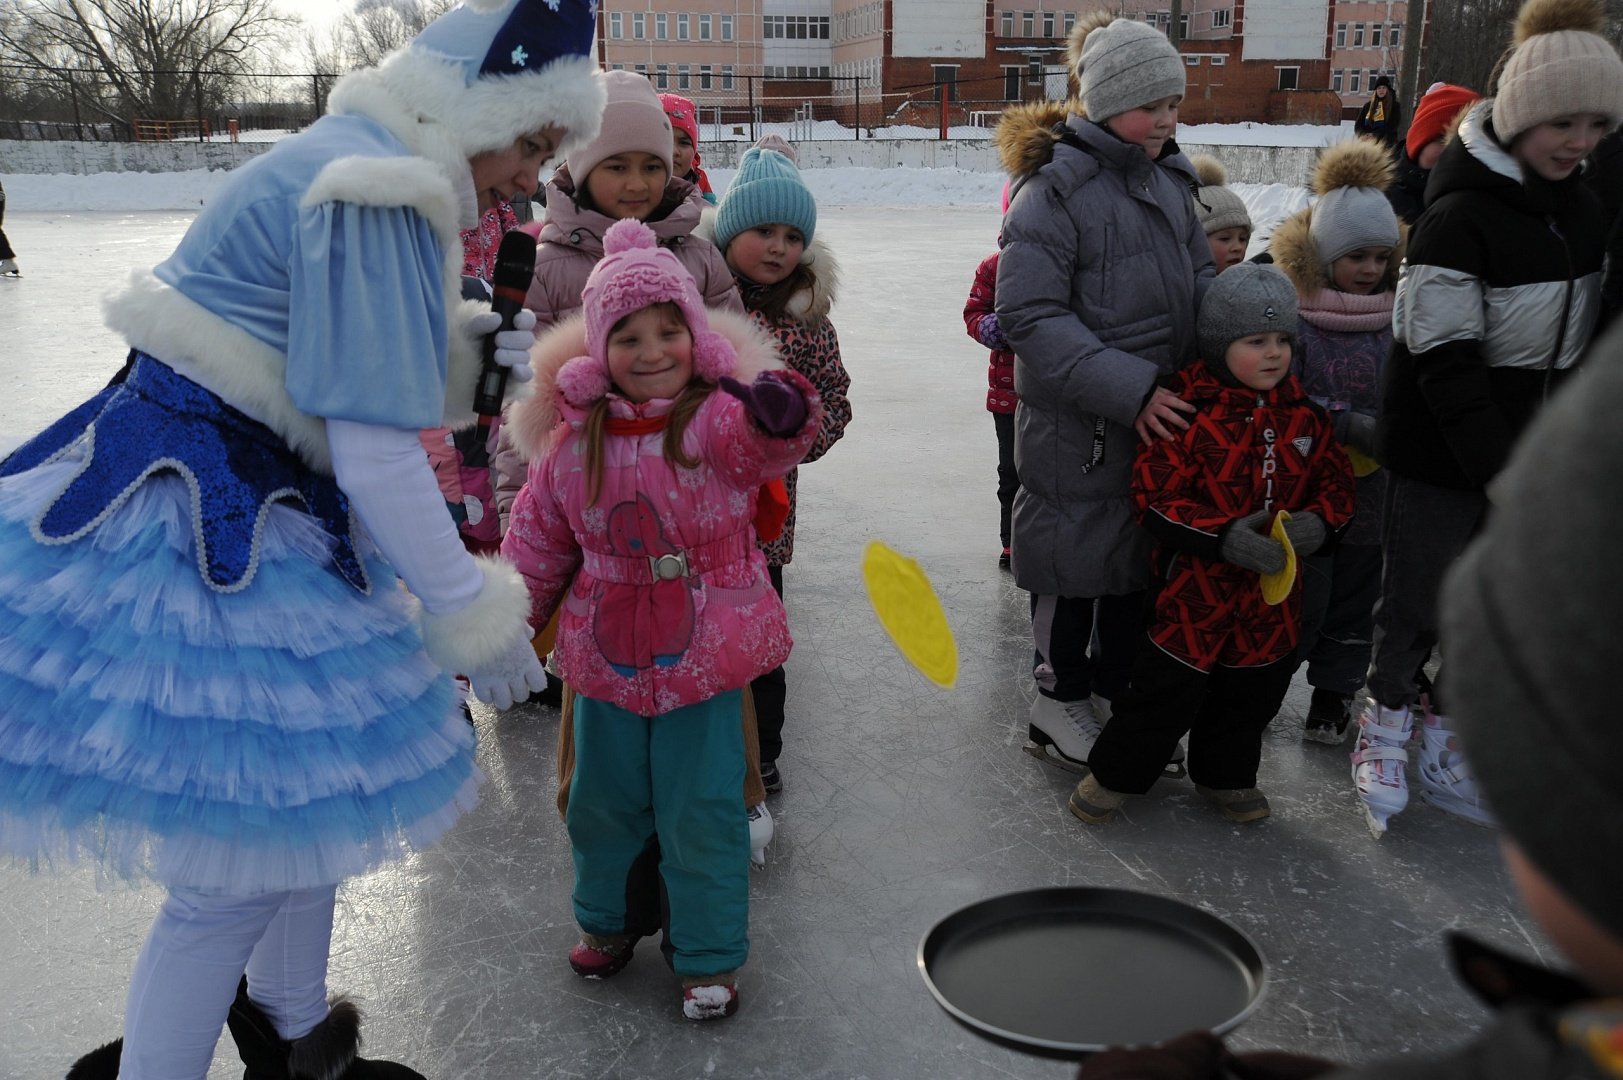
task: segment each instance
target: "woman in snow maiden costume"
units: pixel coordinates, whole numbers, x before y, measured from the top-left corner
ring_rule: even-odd
[[[155,877],[169,892],[131,977],[122,1039],[82,1059],[76,1077],[201,1079],[227,1016],[253,1075],[305,1077],[417,1075],[359,1059],[355,1007],[327,1002],[325,972],[337,883],[434,841],[476,798],[471,732],[458,713],[453,671],[496,700],[545,685],[528,643],[528,600],[517,572],[463,551],[416,437],[419,428],[469,422],[482,336],[500,320],[460,301],[459,234],[492,199],[534,189],[539,168],[564,136],[591,136],[603,99],[590,55],[595,7],[587,3],[512,0],[449,12],[380,66],[349,75],[333,90],[330,115],[239,171],[199,215],[174,253],[108,303],[108,322],[133,348],[120,379],[7,458],[0,476],[0,849],[32,861],[93,856],[121,875]],[[508,362],[523,359],[524,330],[496,336]]]
[[[683,1014],[698,1021],[731,1015],[738,1006],[735,973],[747,956],[749,830],[738,806],[746,769],[740,693],[750,680],[783,662],[791,644],[783,605],[770,585],[753,526],[759,485],[800,461],[820,429],[821,406],[811,382],[778,364],[769,338],[738,315],[705,309],[693,278],[642,222],[623,220],[611,226],[582,298],[584,317],[559,324],[536,344],[542,391],[510,413],[509,429],[531,463],[503,545],[529,582],[537,625],[561,608],[555,660],[574,697],[574,767],[565,814],[575,865],[574,908],[583,936],[568,958],[582,977],[605,978],[623,969],[641,932],[628,908],[638,869],[655,845],[669,903],[668,956],[683,981]]]

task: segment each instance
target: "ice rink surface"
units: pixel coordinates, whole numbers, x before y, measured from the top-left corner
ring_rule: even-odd
[[[834,318],[852,380],[853,421],[842,443],[801,474],[797,554],[785,577],[794,635],[782,794],[770,800],[778,831],[766,869],[751,874],[751,954],[735,1019],[700,1026],[680,1018],[678,984],[650,943],[610,982],[580,981],[563,960],[574,939],[569,845],[553,804],[557,712],[529,706],[503,714],[476,705],[484,800],[437,848],[341,888],[330,984],[362,1001],[368,1052],[409,1063],[436,1080],[524,1078],[1062,1078],[1075,1068],[993,1046],[957,1026],[928,996],[915,965],[920,936],[949,911],[999,892],[1053,885],[1115,886],[1182,898],[1234,922],[1256,940],[1269,962],[1266,1000],[1230,1041],[1241,1048],[1282,1047],[1348,1061],[1443,1050],[1479,1026],[1485,1015],[1447,973],[1441,935],[1456,928],[1546,960],[1551,955],[1511,895],[1493,834],[1414,801],[1379,844],[1369,838],[1349,782],[1347,751],[1299,741],[1307,694],[1300,680],[1267,737],[1261,778],[1275,815],[1262,825],[1231,826],[1204,805],[1187,781],[1162,781],[1107,828],[1084,828],[1063,807],[1074,778],[1021,754],[1032,690],[1027,598],[996,565],[995,436],[984,406],[986,353],[965,336],[960,312],[977,262],[994,247],[997,209],[823,207],[819,227],[845,269]],[[127,977],[161,893],[97,879],[89,868],[0,869],[0,1078],[60,1077],[76,1055],[119,1033]],[[188,213],[26,213],[20,207],[4,221],[27,277],[0,282],[0,448],[14,445],[99,388],[124,360],[121,344],[101,326],[97,300],[129,272],[165,258],[189,221]],[[918,559],[933,579],[957,636],[963,670],[956,690],[942,692],[906,667],[869,610],[858,571],[863,546],[876,536]],[[211,1078],[241,1075],[229,1040],[223,1041]]]

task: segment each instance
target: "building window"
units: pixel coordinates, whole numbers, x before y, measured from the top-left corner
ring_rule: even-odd
[[[669,89],[668,66],[664,64],[656,65],[656,84],[658,90],[664,91]]]
[[[1388,39],[1388,48],[1396,49],[1400,47],[1400,36],[1402,29],[1402,24],[1391,24]]]
[[[668,36],[668,16],[663,13],[655,13],[655,40],[666,40]]]
[[[1186,54],[1184,59],[1187,67],[1198,67],[1200,63],[1200,55],[1196,54]]]
[[[1365,24],[1353,24],[1352,47],[1357,48],[1365,47]]]
[[[712,30],[712,16],[709,14],[702,14],[698,16],[698,26],[699,40],[705,41],[711,40]]]
[[[713,87],[712,83],[713,73],[711,65],[701,65],[699,69],[699,82],[701,90],[711,90]]]
[[[1001,26],[1000,35],[1004,37],[1012,37],[1014,34],[1014,13],[1010,10],[1005,10],[1001,12]]]
[[[622,37],[623,22],[622,13],[615,12],[610,14],[609,23],[610,38],[618,39]]]
[[[1077,16],[1075,11],[1066,11],[1063,15],[1063,29],[1066,36],[1068,36],[1074,28]]]
[[[1022,36],[1029,38],[1035,36],[1034,28],[1035,24],[1034,12],[1030,11],[1026,11],[1022,13]]]
[[[633,13],[632,18],[632,35],[634,39],[641,39],[645,38],[646,32],[646,17],[644,13]]]
[[[1028,70],[1028,78],[1031,83],[1041,83],[1043,78],[1042,58],[1033,56],[1029,59]]]
[[[1294,90],[1298,89],[1299,67],[1277,67],[1277,90]]]
[[[677,89],[685,91],[691,89],[690,76],[690,66],[686,64],[681,64],[677,66]]]
[[[1343,84],[1343,70],[1337,69],[1332,72],[1331,85],[1331,90],[1339,94],[1342,90]]]
[[[1231,24],[1231,9],[1221,9],[1213,12],[1212,19],[1212,25],[1214,29],[1228,28]]]
[[[689,39],[690,18],[688,14],[677,14],[677,40],[685,41]]]
[[[1054,36],[1055,28],[1055,14],[1052,12],[1044,12],[1042,18],[1043,32],[1043,36],[1050,38]]]
[[[1214,67],[1226,65],[1226,54],[1212,54],[1210,57],[1210,64]]]
[[[947,101],[957,101],[956,77],[958,69],[957,65],[932,65],[932,69],[936,91],[936,96],[939,100],[941,87],[947,88]]]
[[[1008,101],[1017,101],[1021,99],[1021,68],[1006,66],[1003,69],[1004,82],[1003,91],[1003,98]]]
[[[633,69],[639,74],[646,75],[647,73],[647,64],[636,64]]]
[[[731,65],[723,65],[721,72],[721,88],[724,90],[730,90],[734,89],[734,67]]]
[[[1370,31],[1370,46],[1378,48],[1382,46],[1383,28],[1382,23],[1372,24]]]
[[[733,24],[734,16],[729,14],[723,14],[719,16],[720,28],[720,40],[725,41],[730,41],[734,39]]]
[[[1335,27],[1335,48],[1340,49],[1346,48],[1347,44],[1347,24],[1343,23],[1338,23]]]
[[[1350,69],[1348,77],[1348,83],[1347,92],[1354,94],[1358,94],[1362,92],[1362,73],[1361,69]]]
[[[1180,40],[1187,39],[1189,33],[1191,16],[1186,13],[1180,14],[1179,25],[1179,30]]]

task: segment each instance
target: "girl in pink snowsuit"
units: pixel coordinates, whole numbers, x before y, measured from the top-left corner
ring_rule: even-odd
[[[566,812],[576,871],[573,907],[584,938],[570,953],[571,966],[584,977],[605,977],[623,968],[643,928],[627,925],[627,880],[656,841],[668,899],[673,968],[684,978],[684,1015],[697,1020],[729,1015],[738,1007],[734,973],[747,957],[747,825],[737,806],[746,766],[740,717],[742,686],[786,659],[791,643],[783,606],[769,583],[753,527],[758,487],[798,463],[816,436],[822,407],[811,383],[778,363],[770,339],[741,316],[705,310],[694,280],[641,222],[626,219],[607,230],[605,253],[583,291],[583,315],[555,326],[537,342],[538,393],[509,413],[509,431],[531,463],[502,548],[529,583],[536,626],[561,607],[555,660],[574,690],[575,763]]]

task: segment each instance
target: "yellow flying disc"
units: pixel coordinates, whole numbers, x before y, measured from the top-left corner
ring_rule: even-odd
[[[1365,477],[1380,469],[1380,464],[1372,458],[1349,445],[1342,445],[1345,453],[1351,464],[1355,477]]]
[[[869,599],[882,626],[908,662],[933,682],[945,688],[954,687],[958,672],[958,656],[955,641],[944,611],[927,577],[916,561],[900,554],[877,539],[866,545],[862,568]]]
[[[1297,557],[1284,526],[1290,518],[1289,512],[1281,510],[1276,513],[1269,534],[1284,547],[1287,562],[1283,570],[1273,574],[1264,574],[1260,576],[1261,591],[1266,604],[1277,605],[1289,595],[1297,574]]]

